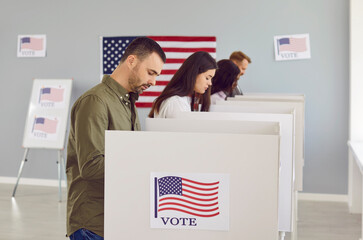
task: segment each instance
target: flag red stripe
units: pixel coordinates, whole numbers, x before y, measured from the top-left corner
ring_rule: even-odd
[[[184,59],[179,59],[167,58],[166,61],[166,63],[182,63],[186,60]]]
[[[192,215],[200,217],[213,217],[219,215],[219,212],[212,214],[202,215],[204,214],[198,214],[191,212],[176,208],[162,208],[164,209],[159,209],[158,212],[168,210],[173,210],[182,212]]]
[[[154,92],[150,91],[146,91],[141,94],[139,95],[142,96],[158,96],[162,93],[160,92]]]
[[[177,71],[177,69],[173,70],[175,69],[171,70],[162,70],[160,74],[175,74]]]
[[[219,197],[216,197],[208,199],[203,199],[194,197],[184,194],[183,195],[184,197],[200,201],[211,201],[219,199],[217,198]]]
[[[153,103],[151,102],[137,102],[135,103],[136,107],[145,108],[151,108]]]
[[[189,36],[147,36],[150,38],[154,40],[155,41],[173,41],[192,42],[214,42],[216,41],[216,37],[207,37],[199,36],[201,37]]]
[[[218,186],[213,188],[200,188],[190,185],[183,183],[183,186],[185,186],[198,190],[206,191],[217,190],[218,188]]]
[[[171,202],[167,202],[165,203],[159,204],[159,207],[167,205],[174,205],[179,206],[193,210],[201,212],[211,212],[215,211],[219,209],[219,207],[218,207],[211,209],[203,209],[191,207],[183,204]]]
[[[218,182],[210,183],[203,183],[191,180],[184,178],[182,178],[183,181],[187,181],[192,183],[197,184],[209,186],[212,185],[219,184],[219,180]]]
[[[160,201],[172,200],[176,200],[185,202],[191,204],[199,206],[208,207],[213,206],[218,204],[218,202],[216,202],[209,204],[202,204],[194,202],[193,202],[186,200],[178,198],[172,197],[165,197],[167,198],[163,198],[158,201],[162,202]]]
[[[218,194],[218,192],[211,193],[209,194],[205,194],[192,191],[184,189],[181,191],[185,192],[183,191],[197,195],[204,196],[212,196]]]
[[[170,82],[168,81],[156,81],[156,85],[161,86],[165,86]]]
[[[202,51],[215,53],[216,52],[216,48],[162,48],[164,52],[189,52],[193,53],[198,51]]]

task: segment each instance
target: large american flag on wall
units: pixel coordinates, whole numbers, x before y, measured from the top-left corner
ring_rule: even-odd
[[[138,101],[136,104],[137,107],[145,107],[143,108],[151,107],[153,102],[157,96],[159,96],[162,91],[171,79],[173,75],[179,68],[186,58],[196,51],[205,51],[211,54],[212,57],[216,58],[216,36],[146,36],[159,43],[165,53],[167,58],[160,75],[157,78],[156,85],[152,86],[141,94]],[[123,54],[129,43],[136,38],[142,36],[130,36],[126,37],[101,37],[101,77],[105,74],[111,74],[117,66]]]

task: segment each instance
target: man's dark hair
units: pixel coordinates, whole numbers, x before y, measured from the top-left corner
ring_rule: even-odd
[[[120,63],[124,62],[127,58],[128,56],[132,55],[136,55],[141,61],[154,52],[158,54],[165,64],[166,60],[166,57],[164,52],[158,43],[151,39],[146,37],[141,37],[134,39],[128,46],[120,61]]]

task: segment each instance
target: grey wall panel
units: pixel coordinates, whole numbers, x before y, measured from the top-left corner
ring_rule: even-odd
[[[215,35],[217,39],[217,59],[228,58],[230,53],[235,50],[242,50],[250,56],[253,61],[239,85],[246,92],[302,93],[306,95],[306,123],[304,183],[304,192],[317,193],[347,194],[347,149],[346,142],[348,138],[348,29],[349,5],[348,1],[335,0],[275,1],[264,0],[252,1],[241,0],[237,1],[186,0],[177,2],[164,0],[142,1],[83,1],[0,0],[0,77],[2,84],[0,99],[1,113],[0,176],[15,177],[23,154],[21,146],[25,121],[33,78],[74,78],[72,102],[85,91],[99,82],[99,36],[156,35]],[[282,62],[274,62],[273,43],[273,35],[295,34],[310,33],[312,59]],[[24,169],[24,177],[52,179],[56,179],[56,152],[37,150],[30,153],[29,162]],[[16,58],[17,34],[47,34],[47,58]],[[150,109],[139,109],[142,124]]]

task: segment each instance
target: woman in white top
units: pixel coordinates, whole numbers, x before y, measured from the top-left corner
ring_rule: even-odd
[[[222,101],[226,100],[227,96],[231,93],[234,87],[234,86],[237,82],[240,71],[237,65],[236,65],[230,60],[225,59],[218,61],[217,66],[218,64],[218,68],[215,75],[212,80],[211,99],[211,104],[216,104],[217,101]]]
[[[216,62],[210,54],[206,52],[201,51],[194,53],[186,59],[179,69],[174,75],[159,97],[154,101],[153,106],[149,114],[149,117],[153,118],[171,118],[176,117],[179,112],[202,111],[208,111],[210,104],[210,87],[212,84],[212,79],[215,73],[217,66]],[[199,110],[199,104],[201,104],[201,108]]]

